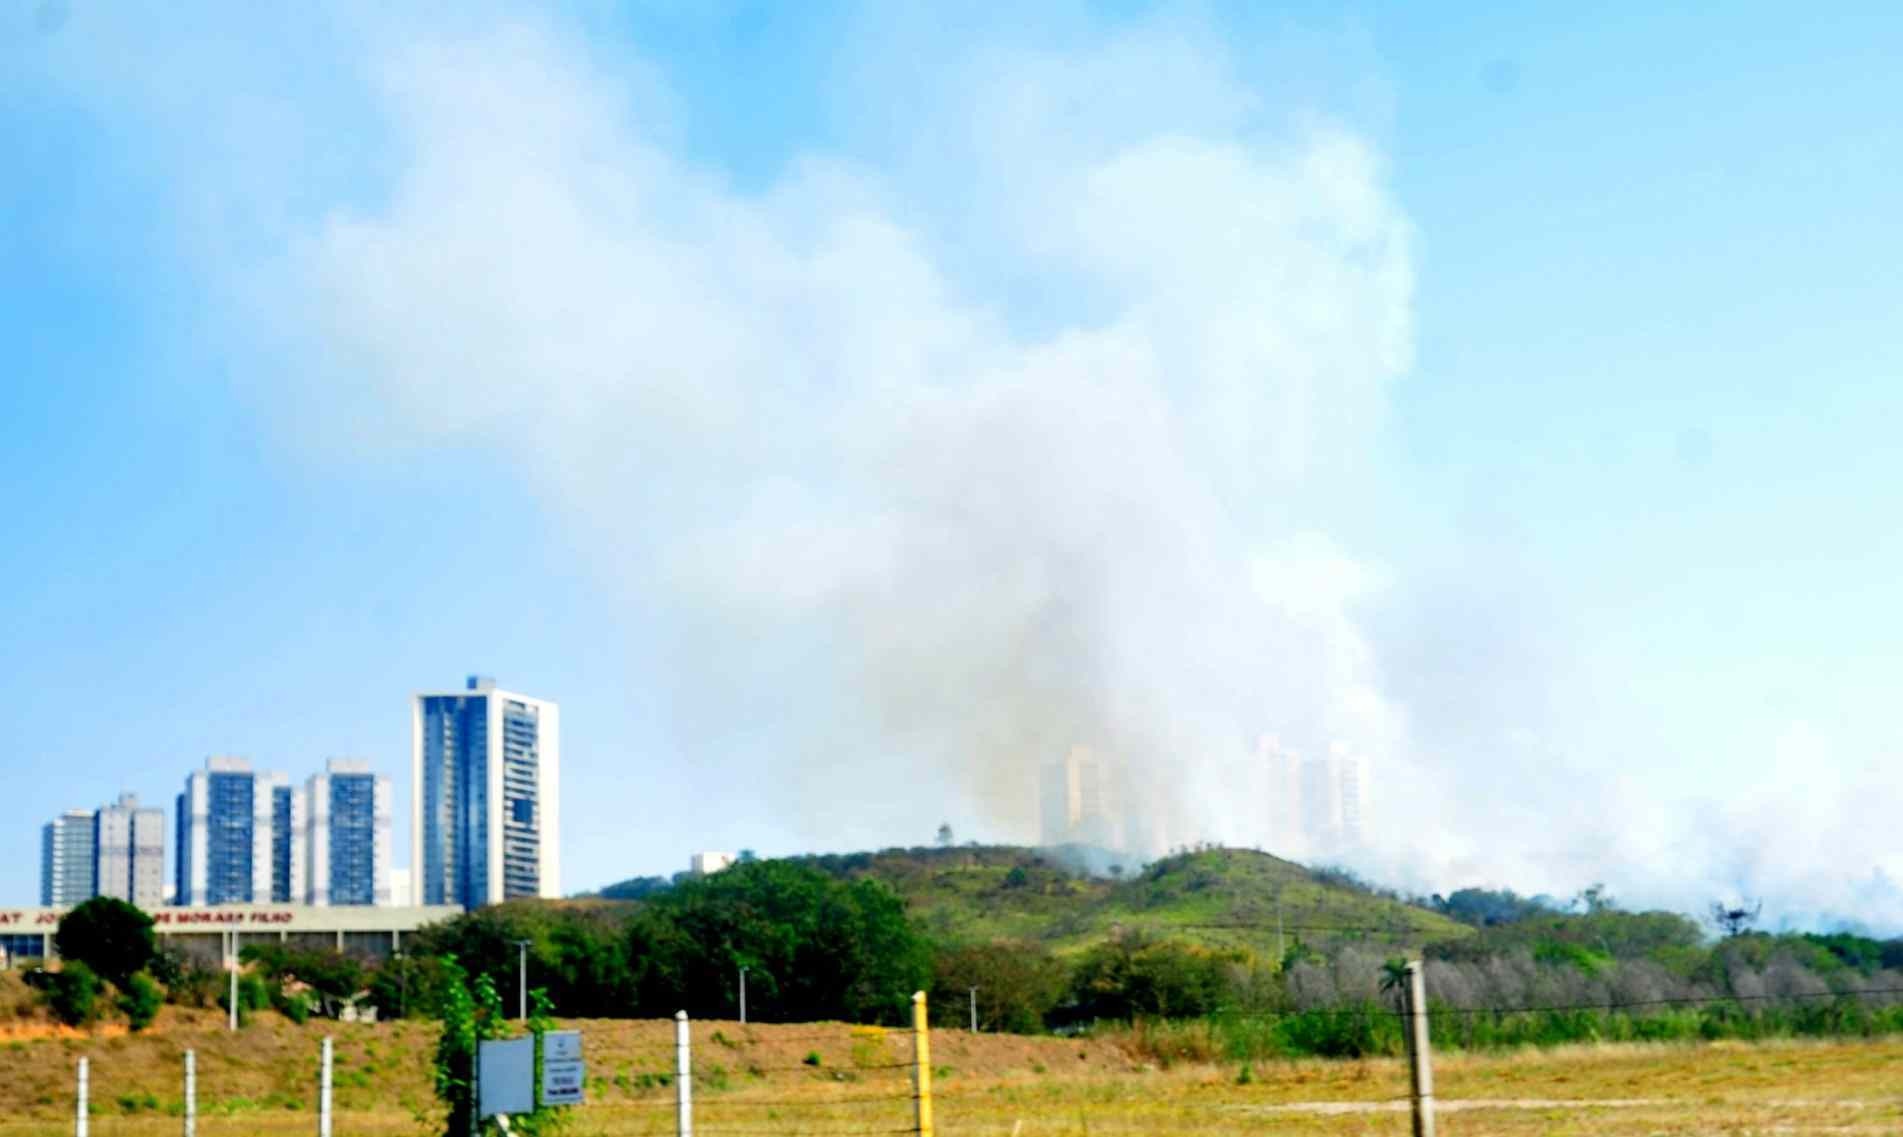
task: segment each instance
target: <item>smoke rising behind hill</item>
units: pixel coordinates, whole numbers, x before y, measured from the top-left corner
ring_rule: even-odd
[[[628,759],[705,767],[708,790],[774,800],[770,824],[808,846],[876,845],[924,835],[942,814],[982,817],[986,837],[1034,837],[1037,766],[1080,741],[1119,756],[1169,844],[1209,839],[1287,850],[1253,746],[1263,732],[1306,754],[1341,742],[1366,758],[1372,797],[1362,867],[1406,887],[1498,882],[1534,891],[1649,878],[1653,899],[1695,905],[1720,889],[1784,895],[1793,911],[1903,922],[1878,846],[1862,842],[1841,861],[1814,850],[1840,813],[1825,810],[1794,836],[1761,804],[1685,807],[1661,799],[1630,762],[1607,776],[1579,755],[1617,735],[1567,695],[1569,626],[1492,529],[1452,537],[1441,563],[1409,560],[1387,522],[1411,516],[1410,487],[1381,477],[1394,400],[1414,353],[1415,238],[1374,145],[1353,130],[1267,104],[1218,44],[1174,24],[1136,30],[1075,52],[980,52],[924,110],[890,169],[813,151],[744,186],[693,159],[672,97],[653,75],[602,63],[565,34],[529,22],[434,34],[367,18],[340,35],[353,65],[338,123],[318,130],[295,91],[185,145],[210,200],[180,207],[230,310],[263,341],[256,400],[333,460],[441,446],[478,447],[561,516],[592,571],[650,640],[633,648],[665,662],[674,752]],[[360,140],[371,192],[280,181],[288,150]],[[160,107],[179,135],[191,106]]]

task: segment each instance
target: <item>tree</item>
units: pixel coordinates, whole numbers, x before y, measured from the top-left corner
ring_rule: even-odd
[[[1761,914],[1762,900],[1752,902],[1742,902],[1735,907],[1721,901],[1713,903],[1711,911],[1712,923],[1728,938],[1735,938],[1750,930]]]
[[[688,882],[654,899],[634,916],[628,931],[626,954],[633,1004],[644,1014],[667,1014],[682,1008],[698,1018],[732,1013],[736,970],[747,967],[750,1006],[764,1016],[792,1020],[903,1021],[911,993],[927,984],[931,966],[929,946],[907,918],[903,901],[881,882],[864,879],[843,882],[809,866],[779,860],[737,865],[722,873]]]
[[[1582,891],[1573,902],[1583,908],[1588,915],[1595,915],[1612,910],[1618,905],[1602,882],[1596,882]]]
[[[1391,957],[1382,963],[1380,986],[1381,992],[1391,994],[1395,997],[1397,1006],[1404,1007],[1409,987],[1409,976],[1408,961],[1402,957]]]
[[[473,1128],[471,1115],[476,1109],[476,1068],[480,1042],[504,1037],[506,1031],[500,997],[488,975],[478,975],[473,984],[452,956],[442,960],[446,981],[438,1013],[443,1023],[434,1060],[434,1079],[437,1095],[448,1106],[447,1134],[468,1134]]]
[[[111,897],[94,897],[81,903],[61,917],[55,937],[55,945],[62,960],[84,962],[99,976],[118,986],[123,986],[131,975],[149,968],[157,954],[152,918],[133,905]]]
[[[934,960],[934,985],[930,1005],[937,1021],[961,1027],[967,1024],[967,1001],[971,988],[978,987],[981,1028],[1016,1033],[1033,1033],[1043,1029],[1046,1017],[1064,994],[1068,978],[1064,964],[1041,944],[1001,942],[942,948]]]
[[[1524,898],[1507,889],[1495,890],[1471,887],[1459,889],[1444,897],[1438,894],[1431,898],[1430,905],[1433,909],[1456,920],[1479,927],[1513,923],[1554,912],[1538,898]]]
[[[938,846],[942,848],[950,848],[955,842],[953,829],[949,822],[944,822],[938,828],[936,836]]]
[[[1139,933],[1097,944],[1080,956],[1072,975],[1070,998],[1064,1014],[1075,1021],[1095,1019],[1130,1019],[1138,1016],[1195,1017],[1215,1012],[1233,991],[1231,976],[1236,966],[1247,962],[1246,953],[1217,951],[1193,944],[1164,940],[1151,940]]]

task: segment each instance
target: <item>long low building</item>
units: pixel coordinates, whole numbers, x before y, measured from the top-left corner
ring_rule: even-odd
[[[161,947],[175,947],[191,959],[216,965],[229,945],[227,936],[235,933],[238,949],[272,941],[307,949],[329,948],[381,960],[402,947],[403,935],[462,914],[457,906],[397,907],[319,907],[272,904],[161,908],[151,914]],[[65,908],[0,908],[0,947],[11,965],[28,958],[55,959],[53,937]]]

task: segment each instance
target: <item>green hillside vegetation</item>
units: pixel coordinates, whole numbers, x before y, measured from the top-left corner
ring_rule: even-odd
[[[1682,914],[1625,911],[1597,884],[1567,902],[1473,887],[1411,901],[1335,870],[1311,870],[1259,852],[1199,848],[1136,871],[1091,875],[1070,866],[1105,862],[1100,851],[946,847],[742,863],[712,876],[630,882],[642,900],[518,901],[482,908],[415,932],[402,958],[379,962],[259,944],[245,949],[240,1015],[337,1016],[366,1002],[384,1019],[447,1014],[470,979],[510,1003],[520,996],[518,943],[527,941],[527,972],[560,1014],[581,1018],[664,1019],[683,1009],[698,1021],[732,1016],[744,968],[753,1021],[906,1024],[921,988],[936,1023],[961,1026],[975,1010],[981,1030],[1082,1035],[1135,1029],[1138,1050],[1162,1059],[1221,1052],[1239,1063],[1292,1055],[1355,1056],[1401,1053],[1401,1030],[1392,988],[1400,957],[1421,954],[1438,1047],[1470,1049],[1610,1040],[1755,1039],[1903,1033],[1903,940],[1757,932],[1713,914],[1721,939]],[[211,1010],[226,991],[222,976],[161,952],[155,956],[141,915],[95,901],[97,920],[68,917],[58,934],[70,957],[60,972],[30,971],[31,1016],[76,1027],[153,1021],[160,996],[180,1007]],[[0,1008],[21,1018],[18,996]]]
[[[1469,926],[1374,890],[1345,874],[1313,870],[1267,854],[1241,849],[1207,849],[1168,857],[1136,872],[1107,877],[1086,875],[1066,867],[1065,851],[994,847],[889,849],[880,852],[796,858],[836,877],[879,880],[903,897],[915,922],[938,943],[978,943],[1002,940],[1040,943],[1061,954],[1075,953],[1112,936],[1135,933],[1223,949],[1242,948],[1259,957],[1277,960],[1295,940],[1317,947],[1353,942],[1402,950],[1470,935]]]

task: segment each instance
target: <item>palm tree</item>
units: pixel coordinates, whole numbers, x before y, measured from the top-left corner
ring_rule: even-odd
[[[1409,965],[1405,957],[1390,957],[1382,966],[1382,977],[1379,989],[1384,993],[1394,993],[1398,1004],[1404,1009],[1410,984]]]

